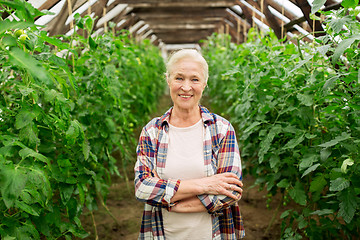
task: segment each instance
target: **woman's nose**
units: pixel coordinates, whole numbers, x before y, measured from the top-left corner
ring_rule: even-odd
[[[184,81],[181,87],[182,90],[185,91],[190,91],[191,89],[191,85],[188,81]]]

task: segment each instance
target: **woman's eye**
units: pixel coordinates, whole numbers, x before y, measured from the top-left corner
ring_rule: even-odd
[[[195,78],[193,79],[191,80],[193,81],[199,81],[199,80]]]
[[[183,79],[181,77],[177,77],[176,80],[181,81]]]

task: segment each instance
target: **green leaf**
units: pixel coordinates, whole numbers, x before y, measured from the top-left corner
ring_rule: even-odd
[[[341,171],[346,174],[347,172],[347,166],[351,166],[355,163],[354,162],[352,159],[348,158],[349,159],[344,160],[341,167]]]
[[[25,172],[18,168],[14,168],[14,166],[5,165],[2,165],[0,169],[0,185],[2,197],[7,208],[10,208],[14,206],[15,202],[18,198],[25,186],[27,181],[27,176]]]
[[[302,178],[311,172],[316,170],[318,166],[320,166],[319,162],[318,164],[316,164],[310,167],[302,174],[301,178]]]
[[[5,20],[0,21],[0,34],[2,34],[6,31],[14,29],[23,29],[29,27],[38,26],[34,24],[34,23],[22,21],[14,21],[16,20],[10,21],[9,19],[5,19]]]
[[[292,210],[290,209],[285,211],[281,214],[280,219],[286,218],[285,217],[289,216],[289,215]]]
[[[67,43],[62,42],[59,38],[51,37],[47,36],[47,32],[46,31],[42,31],[40,35],[40,37],[42,40],[47,42],[58,48],[58,50],[61,50],[70,48],[69,44]],[[58,56],[54,55],[53,54],[52,58],[56,58]]]
[[[350,182],[348,180],[341,177],[338,178],[330,181],[330,186],[329,190],[332,191],[342,191],[344,189],[349,187],[350,186]]]
[[[308,168],[312,166],[314,162],[317,162],[318,155],[314,154],[307,154],[307,156],[306,154],[302,160],[301,158],[301,161],[299,165],[299,170],[302,171],[306,168]]]
[[[18,129],[20,129],[26,126],[31,123],[36,116],[33,112],[23,109],[16,115],[15,122],[15,127]]]
[[[341,192],[338,198],[341,201],[339,205],[340,209],[339,210],[339,216],[343,217],[346,223],[350,223],[353,218],[354,217],[357,206],[357,196],[353,188],[349,188]]]
[[[22,201],[16,201],[15,206],[28,213],[35,216],[39,216],[39,214],[34,208],[27,204]]]
[[[92,36],[89,36],[88,41],[89,45],[92,50],[96,50],[96,49],[98,45],[93,39],[93,38],[90,37]]]
[[[243,132],[246,133],[250,131],[257,126],[261,124],[261,122],[256,121],[252,123],[251,124],[251,125],[246,128]]]
[[[323,148],[320,152],[320,157],[321,161],[326,161],[330,156],[332,152],[331,149],[327,148]]]
[[[345,8],[356,8],[359,3],[359,0],[343,0],[341,3],[341,5]]]
[[[85,202],[85,194],[82,184],[79,184],[78,182],[77,186],[79,194],[79,197],[81,205],[83,205]]]
[[[2,40],[1,40],[4,45],[7,46],[12,47],[17,45],[17,41],[16,38],[15,38],[11,36],[5,36],[5,38],[4,36]]]
[[[16,240],[16,237],[13,237],[8,235],[3,238],[5,240]]]
[[[347,133],[343,132],[340,136],[335,137],[334,139],[327,142],[319,145],[320,147],[324,147],[327,148],[335,145],[342,141],[346,140],[352,137],[351,136],[349,133]]]
[[[66,138],[70,140],[74,140],[71,142],[75,142],[75,140],[79,135],[79,130],[78,125],[74,122],[76,121],[71,121],[70,125],[67,131],[66,132]]]
[[[334,210],[332,209],[320,209],[322,210],[317,210],[313,212],[309,213],[312,215],[320,215],[318,216],[333,214],[334,212]]]
[[[297,138],[292,139],[281,149],[292,149],[294,148],[304,140],[304,134],[303,134]]]
[[[41,154],[36,152],[33,150],[29,148],[24,148],[19,151],[19,154],[23,159],[28,157],[30,156],[35,158],[36,159],[48,164],[50,167],[50,163],[48,159],[48,158]]]
[[[85,21],[85,26],[88,32],[91,33],[92,29],[93,29],[94,19],[89,16],[85,16],[86,20]]]
[[[259,159],[259,163],[263,163],[262,162],[264,158],[264,154],[266,154],[270,148],[272,142],[275,136],[281,132],[282,128],[280,125],[275,125],[275,126],[271,128],[271,129],[264,140],[260,143]]]
[[[35,79],[39,79],[40,80],[44,83],[46,84],[50,83],[50,76],[49,74],[41,64],[41,63],[34,58],[29,54],[16,47],[14,47],[10,49],[9,54],[9,61],[13,64],[28,71]]]
[[[90,151],[90,145],[88,141],[84,141],[82,147],[83,153],[85,160],[88,160]]]
[[[299,93],[298,92],[297,97],[303,105],[308,106],[312,106],[313,104],[313,100],[312,96],[311,96],[307,94],[301,94]]]
[[[62,202],[65,206],[71,197],[73,193],[74,189],[74,185],[64,184],[63,183],[60,187],[60,190]]]
[[[322,89],[323,91],[327,91],[328,89],[333,87],[334,83],[338,78],[339,80],[340,75],[335,75],[337,76],[332,77],[327,80],[326,81]]]
[[[283,179],[276,185],[281,188],[286,188],[290,185],[288,179]]]
[[[303,188],[303,187],[300,182],[296,182],[295,187],[289,190],[289,194],[294,201],[299,204],[303,206],[305,206],[307,201],[305,200],[307,199],[306,194]]]
[[[340,42],[335,50],[332,61],[334,63],[336,63],[340,57],[350,45],[354,43],[355,40],[359,40],[360,38],[360,34],[356,34],[358,35],[354,35],[349,38],[344,40]]]
[[[320,10],[321,7],[325,4],[326,0],[314,0],[313,3],[312,7],[311,8],[311,13],[313,14]]]
[[[322,191],[327,184],[327,181],[326,181],[324,176],[323,175],[319,175],[321,176],[318,176],[312,179],[311,184],[310,182],[310,187],[309,191],[312,192],[318,192]]]

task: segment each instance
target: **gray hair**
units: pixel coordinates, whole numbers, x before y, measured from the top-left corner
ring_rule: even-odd
[[[208,65],[206,61],[199,51],[198,51],[194,49],[181,49],[171,54],[166,65],[166,77],[169,78],[170,76],[170,71],[174,64],[183,59],[190,58],[201,64],[202,67],[204,71],[205,82],[207,82],[208,78]]]

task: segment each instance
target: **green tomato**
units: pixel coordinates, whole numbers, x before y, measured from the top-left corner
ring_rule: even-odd
[[[23,29],[19,29],[15,31],[15,35],[17,38],[24,34],[24,30]]]
[[[26,40],[27,38],[28,40],[28,35],[26,34],[22,34],[22,36],[21,34],[19,38],[20,42],[24,43]]]

